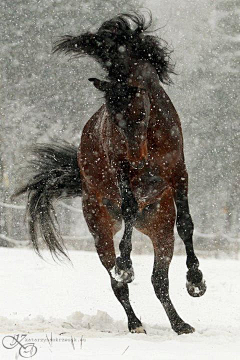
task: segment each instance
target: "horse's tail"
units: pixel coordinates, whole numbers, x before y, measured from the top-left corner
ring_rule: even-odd
[[[167,43],[156,36],[150,35],[145,33],[152,23],[151,12],[148,22],[141,14],[121,14],[103,23],[96,33],[87,32],[79,36],[64,35],[54,44],[53,52],[63,52],[67,54],[75,54],[76,56],[87,55],[91,56],[99,62],[108,73],[110,80],[118,81],[125,81],[129,75],[128,61],[126,61],[130,53],[136,59],[147,61],[151,63],[155,68],[158,74],[160,81],[167,84],[171,82],[169,75],[174,72],[174,67],[171,61],[170,55],[172,51],[168,47]]]
[[[64,244],[59,232],[57,224],[56,215],[53,206],[53,201],[62,198],[81,196],[82,192],[82,183],[77,160],[77,148],[65,142],[59,142],[55,145],[43,144],[38,144],[32,147],[32,153],[34,157],[30,162],[33,175],[28,181],[27,184],[16,190],[13,196],[15,197],[25,193],[28,195],[27,212],[28,224],[31,240],[35,250],[40,256],[38,234],[40,234],[44,242],[50,251],[52,255],[60,259],[64,256],[68,258]]]

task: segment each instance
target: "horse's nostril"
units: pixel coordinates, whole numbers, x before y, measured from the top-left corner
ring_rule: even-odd
[[[143,159],[138,162],[132,162],[131,165],[134,169],[138,169],[140,170],[145,166],[145,162],[146,163],[144,159]]]

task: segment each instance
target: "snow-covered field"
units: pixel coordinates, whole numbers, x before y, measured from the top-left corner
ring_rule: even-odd
[[[200,299],[190,298],[185,287],[185,277],[186,269],[184,257],[174,257],[170,273],[170,289],[172,299],[181,317],[195,327],[196,333],[178,336],[171,330],[170,325],[161,305],[155,295],[150,280],[153,258],[149,256],[132,256],[135,270],[135,280],[130,286],[131,301],[136,314],[141,318],[148,334],[128,334],[125,313],[113,295],[107,273],[100,263],[96,253],[71,251],[70,255],[73,265],[67,264],[59,265],[53,262],[48,254],[44,253],[47,261],[43,261],[30,250],[1,248],[0,279],[1,279],[0,324],[1,331],[0,360],[21,359],[21,355],[30,355],[21,347],[34,342],[32,358],[48,360],[95,359],[113,360],[118,359],[185,359],[240,359],[240,261],[229,260],[201,259],[201,267],[208,285],[207,293]],[[13,340],[4,336],[29,334],[26,339],[17,338],[21,342],[12,349],[6,349],[3,345],[8,346]]]

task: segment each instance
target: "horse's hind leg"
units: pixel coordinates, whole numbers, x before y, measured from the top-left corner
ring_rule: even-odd
[[[174,243],[174,233],[173,233],[175,218],[175,211],[171,193],[165,193],[160,203],[156,204],[148,209],[144,210],[141,219],[137,221],[137,228],[142,232],[150,237],[152,241],[154,249],[154,264],[152,276],[152,282],[156,295],[162,304],[170,321],[172,328],[176,333],[181,334],[191,333],[195,330],[191,326],[182,320],[175,309],[171,301],[169,294],[169,280],[168,276],[169,266],[173,255]]]
[[[128,320],[128,327],[130,332],[137,333],[144,333],[145,331],[140,320],[137,317],[134,312],[130,303],[128,285],[123,282],[119,282],[112,277],[112,269],[114,268],[116,260],[113,238],[114,234],[119,229],[116,229],[117,222],[112,218],[104,205],[97,200],[94,194],[86,196],[86,192],[83,196],[83,212],[90,231],[94,237],[96,249],[100,259],[110,276],[112,289],[116,297],[123,307],[126,313]]]
[[[206,290],[206,285],[201,271],[199,268],[199,262],[195,254],[193,246],[193,233],[194,227],[192,219],[190,214],[188,200],[188,175],[186,169],[177,182],[177,184],[175,187],[175,201],[177,209],[177,220],[176,222],[178,233],[185,245],[187,257],[187,265],[188,269],[187,278],[187,289],[189,294],[194,297],[198,297],[203,295]]]
[[[161,302],[165,310],[171,324],[173,330],[178,334],[185,334],[194,332],[194,328],[189,325],[182,320],[176,311],[173,305],[169,296],[169,285],[168,272],[170,263],[165,260],[164,256],[155,256],[153,273],[152,274],[152,282],[156,295]]]

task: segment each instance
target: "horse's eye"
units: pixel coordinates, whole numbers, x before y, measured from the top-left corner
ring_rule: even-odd
[[[140,92],[142,95],[146,94],[147,91],[145,89],[141,89]]]
[[[118,126],[122,129],[126,128],[127,125],[125,120],[123,119],[119,121],[118,122]]]

